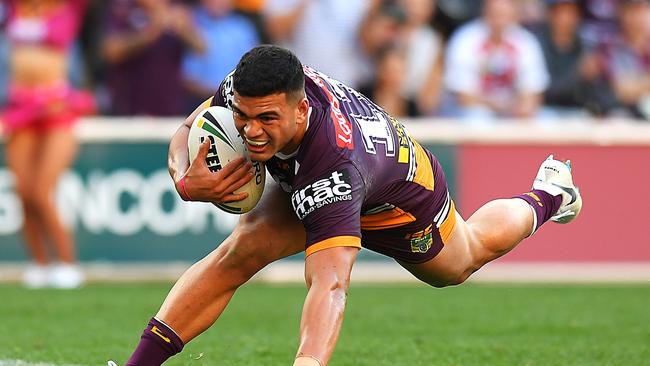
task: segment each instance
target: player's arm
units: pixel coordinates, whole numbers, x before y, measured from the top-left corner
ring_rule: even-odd
[[[169,145],[168,158],[168,170],[174,182],[177,191],[184,200],[200,201],[217,203],[238,201],[247,198],[247,193],[234,194],[234,191],[248,182],[253,176],[251,163],[246,161],[243,157],[230,162],[219,171],[215,173],[210,172],[205,161],[209,148],[209,143],[207,139],[200,147],[196,158],[190,165],[189,154],[187,146],[189,131],[194,120],[201,111],[210,106],[210,99],[199,106],[184,122],[174,134]]]
[[[300,345],[294,366],[325,366],[329,361],[337,341],[342,323],[346,302],[351,270],[359,250],[359,247],[343,247],[339,246],[315,252],[306,258],[305,276],[308,289],[308,293],[304,304],[300,329]]]

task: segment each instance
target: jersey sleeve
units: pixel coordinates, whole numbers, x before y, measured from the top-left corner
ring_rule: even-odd
[[[217,91],[212,99],[211,106],[219,106],[231,109],[233,104],[234,95],[233,82],[233,78],[234,70],[228,74],[220,84]]]
[[[307,256],[321,250],[333,247],[361,247],[360,212],[365,193],[362,178],[355,166],[348,162],[332,169],[323,174],[317,175],[310,179],[302,179],[294,189],[291,198],[292,206],[298,218],[302,221],[307,233],[306,250]]]

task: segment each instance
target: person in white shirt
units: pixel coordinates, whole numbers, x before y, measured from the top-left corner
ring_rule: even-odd
[[[372,67],[363,53],[359,33],[365,18],[373,4],[373,0],[267,0],[264,11],[266,22],[267,30],[273,41],[291,50],[302,60],[304,64],[312,66],[344,83],[353,87],[357,87],[368,80],[372,74]]]
[[[456,115],[466,117],[476,121],[488,121],[498,117],[531,118],[537,114],[542,100],[542,94],[548,85],[549,79],[540,45],[534,36],[517,24],[517,8],[513,0],[485,0],[482,18],[471,22],[459,29],[450,39],[446,60],[445,83],[447,89],[453,93],[456,103]]]

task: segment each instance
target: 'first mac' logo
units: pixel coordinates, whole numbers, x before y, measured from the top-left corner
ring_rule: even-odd
[[[326,178],[318,180],[313,183],[295,191],[292,195],[291,199],[294,210],[299,219],[303,219],[310,213],[316,209],[332,203],[343,201],[347,201],[352,199],[352,187],[348,171],[344,169],[345,170],[332,172],[330,176]]]

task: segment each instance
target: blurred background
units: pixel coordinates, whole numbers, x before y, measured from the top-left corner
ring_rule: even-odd
[[[275,43],[293,50],[303,62],[357,89],[405,123],[414,136],[440,158],[461,214],[466,217],[490,198],[512,196],[528,189],[540,162],[550,153],[573,160],[575,179],[581,187],[585,201],[583,215],[570,226],[549,225],[502,260],[476,274],[478,280],[650,281],[650,241],[645,230],[650,201],[646,193],[650,169],[650,2],[641,0],[152,0],[2,0],[0,6],[0,109],[5,109],[0,147],[0,281],[20,281],[29,263],[80,262],[88,280],[173,279],[190,264],[208,253],[232,230],[237,218],[204,204],[181,202],[166,171],[167,142],[176,128],[199,103],[212,95],[223,77],[232,70],[243,53],[261,43]],[[53,150],[15,164],[29,170],[62,165],[50,191],[41,179],[17,177],[8,156],[10,138],[34,112],[57,107],[82,117],[72,130],[80,148],[68,162],[47,161],[72,143],[59,142]],[[29,198],[42,193],[53,202],[63,225],[72,235],[64,243],[35,256],[20,234],[31,206],[40,207]],[[301,280],[302,256],[261,274],[267,278]],[[365,251],[360,262],[388,268],[386,279],[411,279],[390,261]],[[38,147],[51,129],[44,124],[33,145]],[[31,182],[29,191],[21,191],[20,179]],[[71,253],[57,257],[63,246]],[[364,266],[354,270],[362,277]]]

